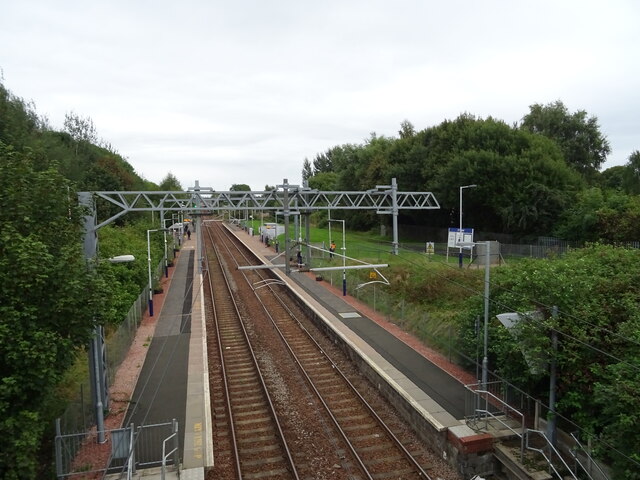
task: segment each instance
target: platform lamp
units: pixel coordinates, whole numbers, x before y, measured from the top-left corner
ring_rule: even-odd
[[[103,400],[107,398],[106,393],[107,388],[105,374],[104,362],[101,357],[102,357],[104,345],[102,326],[96,325],[94,328],[94,336],[90,344],[90,362],[92,369],[92,374],[96,419],[97,441],[101,444],[105,442],[104,421],[104,411],[106,407]],[[109,263],[126,263],[133,262],[136,258],[132,255],[122,255],[108,258]]]

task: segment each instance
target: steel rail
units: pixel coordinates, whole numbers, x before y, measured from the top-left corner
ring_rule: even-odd
[[[261,371],[247,332],[243,322],[236,302],[229,284],[229,280],[221,264],[218,261],[219,271],[224,281],[224,287],[229,294],[240,326],[255,368],[256,373],[270,409],[271,416],[278,432],[279,438],[294,479],[300,480],[291,452],[287,444],[286,439],[275,408]],[[210,230],[206,228],[211,247],[216,255],[217,258],[220,259],[219,251],[214,242]],[[239,459],[239,452],[238,452],[236,439],[234,436],[233,443],[233,448]],[[225,383],[226,395],[228,400],[231,396],[227,383]],[[221,347],[220,333],[218,329],[217,334],[219,347]],[[224,357],[224,349],[220,348],[221,358]],[[241,469],[239,472],[239,479],[243,478]],[[229,401],[229,409],[231,409],[231,402]],[[209,275],[211,282],[211,271]],[[226,374],[226,369],[222,369]],[[232,417],[229,418],[231,423]],[[211,264],[207,263],[208,267]],[[238,466],[241,466],[239,461]]]
[[[310,387],[324,408],[329,417],[351,453],[355,459],[362,472],[368,480],[375,480],[369,471],[344,430],[340,426],[339,422],[309,376],[291,347],[285,338],[283,334],[267,308],[261,298],[256,295],[257,299],[262,306],[265,313],[273,325],[291,356]],[[243,253],[239,250],[232,237],[228,236],[231,243],[237,250],[242,257],[246,259]],[[230,255],[233,255],[228,244],[224,244]],[[251,283],[245,274],[242,273],[249,286]],[[273,291],[267,283],[265,286],[270,288],[272,295]]]
[[[231,405],[231,401],[226,366],[223,352],[224,352],[221,339],[220,327],[218,321],[218,313],[215,307],[215,303],[213,287],[210,268],[211,263],[207,252],[207,248],[204,249],[205,264],[207,267],[207,277],[210,297],[212,305],[213,320],[215,326],[217,343],[220,356],[221,369],[225,395],[226,401],[226,408],[229,421],[229,426],[231,438],[232,452],[234,460],[234,464],[238,478],[242,478],[240,461],[240,457],[237,446],[235,427]],[[213,246],[213,241],[209,243]]]
[[[388,437],[392,444],[394,444],[420,476],[432,480],[428,474],[411,454],[374,409],[366,400],[333,360],[328,355],[312,335],[296,317],[281,296],[271,285],[266,284],[272,295],[304,333],[308,339],[316,346],[319,352],[330,364],[332,368],[346,384]],[[261,301],[265,311],[292,357],[310,386],[319,399],[337,428],[340,434],[347,443],[350,449],[369,478],[373,478],[371,474],[352,444],[348,439],[346,433],[342,428],[306,370],[273,317]],[[239,240],[223,224],[218,227],[223,230],[246,263],[251,264],[251,260],[241,250],[238,245]],[[253,274],[263,279],[266,275],[262,271],[252,270]],[[242,274],[251,286],[252,283],[244,272],[250,270],[242,270]],[[244,250],[248,251],[247,247],[243,245]]]

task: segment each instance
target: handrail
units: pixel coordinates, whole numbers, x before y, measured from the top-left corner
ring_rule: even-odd
[[[477,395],[478,399],[481,395],[485,395],[485,404],[492,403],[494,402],[489,402],[489,398],[494,401],[505,409],[512,411],[517,416],[520,418],[521,426],[521,433],[520,433],[505,422],[500,418],[492,413],[487,407],[484,409],[478,408],[474,408],[476,415],[480,413],[492,418],[497,421],[521,439],[521,462],[524,458],[524,451],[525,447],[524,443],[525,421],[525,416],[523,413],[516,409],[494,394],[486,390],[473,389],[472,387],[476,387],[482,384],[474,384],[465,386],[468,390]]]
[[[178,432],[175,432],[163,440],[162,454],[161,475],[161,480],[165,480],[166,463],[166,459],[176,451],[178,447],[174,447],[170,452],[165,454],[166,450],[166,442],[176,436]]]
[[[545,459],[550,467],[558,477],[558,478],[562,480],[564,478],[556,469],[551,459],[547,457],[547,456],[542,449],[539,449],[529,445],[529,432],[537,433],[543,437],[549,447],[556,455],[570,474],[573,479],[578,480],[574,473],[562,457],[560,453],[550,441],[547,437],[545,433],[541,431],[531,429],[527,429],[527,449],[540,453]]]
[[[589,464],[595,466],[604,479],[609,479],[608,475],[606,474],[600,466],[586,450],[574,433],[570,433],[570,435],[573,439],[584,455],[586,455],[589,461]],[[572,455],[576,461],[579,466],[583,469],[584,473],[588,476],[590,480],[594,480],[594,478],[591,474],[589,470],[582,463],[578,457],[577,453],[572,450]]]
[[[127,462],[127,480],[131,480],[135,471],[135,462],[134,457],[135,453],[134,448],[134,433],[133,422],[130,427],[130,439],[129,448],[130,448],[128,457]]]

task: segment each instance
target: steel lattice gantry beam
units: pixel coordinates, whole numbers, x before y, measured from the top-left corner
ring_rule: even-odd
[[[378,213],[397,215],[399,210],[420,210],[441,208],[432,192],[399,192],[394,178],[391,185],[382,185],[368,191],[320,191],[288,184],[287,179],[273,191],[216,191],[210,188],[193,187],[186,191],[104,191],[92,192],[96,197],[120,208],[119,212],[96,225],[96,230],[128,212],[159,211],[163,212],[180,211],[192,214],[208,213],[212,211],[245,210],[261,210],[282,212],[286,215],[322,210],[374,210]]]

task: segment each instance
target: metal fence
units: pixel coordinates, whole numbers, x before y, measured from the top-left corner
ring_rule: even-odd
[[[148,306],[149,294],[149,287],[146,285],[117,329],[107,335],[106,341],[107,361],[107,372],[109,384],[113,383],[118,368],[126,356],[135,336],[138,327]],[[80,380],[77,394],[69,402],[64,412],[59,419],[61,431],[65,433],[87,432],[95,422],[89,371],[88,368]],[[155,270],[155,278],[160,278],[164,273],[164,257]]]
[[[408,331],[413,332],[433,347],[448,357],[449,361],[461,364],[473,364],[476,360],[467,356],[459,347],[457,335],[452,326],[443,327],[441,322],[432,319],[422,305],[400,299],[388,292],[386,286],[380,283],[369,283],[383,281],[382,277],[378,276],[374,279],[369,277],[369,270],[352,270],[346,269],[345,274],[347,294],[356,298],[367,305],[386,319]],[[338,289],[343,289],[343,270],[331,270],[319,272],[323,280]],[[379,270],[383,276],[387,273],[383,270]]]
[[[124,428],[105,431],[105,444],[97,445],[97,435],[95,431],[71,434],[62,434],[58,423],[55,441],[56,474],[58,478],[93,478],[97,474],[120,474],[119,478],[130,478],[130,474],[140,468],[145,468],[180,464],[178,423],[174,420],[167,423],[138,426],[130,425]],[[165,453],[168,446],[170,454]]]
[[[565,417],[555,412],[551,412],[548,406],[489,371],[489,381],[485,384],[479,383],[467,386],[465,398],[465,421],[477,431],[510,430],[512,436],[520,438],[520,459],[522,463],[532,465],[538,463],[541,467],[555,473],[560,478],[587,478],[591,480],[609,480],[613,477],[610,468],[594,457],[596,453],[611,459],[618,453],[598,437],[585,431]],[[554,429],[547,421],[551,418],[555,418],[557,423]],[[565,477],[560,476],[559,471],[564,471]]]
[[[548,258],[565,254],[571,249],[579,247],[576,243],[559,241],[554,244],[516,244],[500,243],[500,253],[503,259],[514,258]],[[376,245],[369,247],[358,246],[354,247],[347,246],[347,256],[354,258],[367,258],[377,262],[388,257],[392,249],[391,243],[380,242]],[[427,244],[413,243],[400,243],[400,249],[417,253],[425,253]],[[447,243],[434,243],[434,254],[447,257]],[[328,252],[312,248],[311,255],[312,259],[321,259],[325,260],[329,258]],[[452,261],[457,261],[458,250],[449,248],[449,255]],[[327,250],[329,245],[322,243],[312,243],[313,246]],[[464,256],[468,259],[468,252]],[[633,243],[628,245],[632,247]]]

